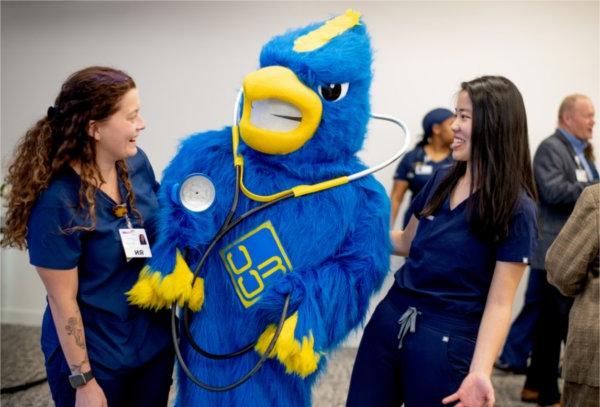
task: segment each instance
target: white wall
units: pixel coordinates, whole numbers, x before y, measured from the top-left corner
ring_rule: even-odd
[[[273,35],[354,8],[362,12],[371,34],[375,54],[372,102],[374,112],[397,116],[406,122],[414,133],[420,133],[420,121],[425,111],[438,106],[453,107],[453,98],[461,82],[485,74],[501,74],[514,81],[523,94],[528,114],[532,152],[555,127],[558,104],[565,95],[574,92],[588,94],[597,108],[599,100],[599,2],[473,2],[238,2],[128,2],[3,2],[1,6],[1,107],[2,175],[17,140],[52,104],[60,85],[71,72],[88,65],[103,64],[126,69],[136,80],[142,96],[142,112],[148,125],[139,141],[159,174],[173,155],[179,139],[192,132],[219,128],[230,123],[236,90],[245,74],[255,69],[261,45]],[[2,322],[38,323],[44,303],[44,291],[25,254],[12,250],[2,250]],[[374,124],[363,154],[365,161],[374,164],[388,157],[390,149],[400,143],[393,131],[384,125]],[[378,179],[389,189],[393,172],[391,167],[379,172]],[[600,152],[600,143],[596,136],[595,147]]]

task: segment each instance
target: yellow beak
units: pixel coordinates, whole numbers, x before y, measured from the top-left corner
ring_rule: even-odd
[[[304,85],[290,69],[279,66],[270,66],[248,74],[243,82],[244,100],[242,116],[240,123],[240,134],[245,143],[252,148],[258,151],[269,154],[288,154],[301,148],[314,134],[320,122],[322,114],[322,104],[319,96],[311,89]]]

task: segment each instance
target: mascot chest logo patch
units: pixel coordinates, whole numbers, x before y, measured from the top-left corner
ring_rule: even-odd
[[[271,222],[267,221],[229,245],[220,251],[221,258],[230,276],[236,292],[244,307],[248,308],[258,301],[260,295],[265,289],[276,273],[285,273],[292,270],[291,263]]]

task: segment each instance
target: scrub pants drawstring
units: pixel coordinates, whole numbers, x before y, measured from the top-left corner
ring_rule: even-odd
[[[408,332],[414,333],[416,328],[416,318],[418,313],[419,313],[415,307],[409,307],[400,318],[398,322],[400,325],[400,329],[398,335],[399,342],[398,349],[401,349],[403,344],[403,340],[405,336]]]

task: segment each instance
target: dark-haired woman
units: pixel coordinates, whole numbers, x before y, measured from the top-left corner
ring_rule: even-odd
[[[57,406],[163,406],[167,404],[174,359],[170,335],[168,314],[147,312],[128,305],[125,294],[136,280],[145,259],[125,254],[125,248],[133,243],[123,236],[147,233],[151,244],[153,231],[151,216],[157,209],[157,182],[147,157],[136,145],[136,140],[145,125],[140,113],[140,99],[133,79],[122,71],[103,67],[88,67],[68,77],[49,112],[27,132],[18,146],[7,177],[10,192],[2,245],[28,249],[31,264],[35,266],[47,290],[48,306],[43,318],[41,343],[52,397]]]
[[[391,194],[391,227],[394,227],[400,206],[407,191],[410,191],[411,202],[438,169],[448,167],[453,163],[450,146],[453,140],[454,133],[451,128],[454,117],[453,111],[443,108],[436,108],[425,115],[422,121],[422,126],[424,133],[422,139],[413,150],[409,151],[402,159],[398,165],[394,177],[394,182]],[[405,228],[412,214],[407,210],[404,215],[402,224]]]
[[[514,294],[530,257],[537,233],[534,201],[536,194],[531,169],[525,109],[521,95],[512,82],[502,77],[487,76],[463,83],[457,98],[452,153],[456,163],[451,169],[438,171],[411,204],[413,216],[404,231],[392,231],[391,236],[396,254],[408,256],[404,265],[395,275],[395,283],[370,320],[364,332],[353,371],[348,400],[349,406],[433,406],[456,402],[458,406],[489,406],[494,404],[494,392],[490,378],[494,362],[508,330]]]

